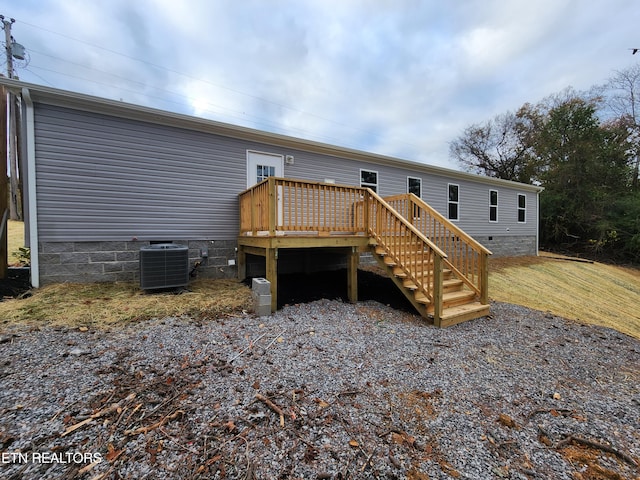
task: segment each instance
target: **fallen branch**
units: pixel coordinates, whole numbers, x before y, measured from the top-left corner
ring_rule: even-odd
[[[538,414],[548,413],[554,416],[553,412],[566,416],[571,414],[576,413],[575,410],[570,409],[554,408],[545,409],[541,408],[542,409],[537,409],[528,414],[527,417],[529,419]]]
[[[182,410],[178,410],[173,413],[163,418],[159,421],[152,425],[124,431],[124,435],[137,435],[141,433],[145,434],[152,430],[156,429],[162,426],[169,421],[174,419],[180,415],[186,413]]]
[[[285,328],[278,334],[276,336],[264,349],[263,355],[267,353],[266,352],[278,339],[279,338],[285,333],[287,329]]]
[[[559,448],[573,442],[589,447],[601,450],[614,455],[623,460],[632,466],[638,468],[639,466],[637,462],[630,456],[609,445],[601,443],[574,435],[569,435],[556,444],[556,448]]]
[[[110,406],[101,410],[90,416],[86,419],[67,428],[60,436],[63,437],[77,430],[90,423],[94,420],[101,417],[109,414],[122,408],[123,401],[111,404]],[[132,393],[125,398],[124,402],[130,401],[134,398],[136,394]]]
[[[283,410],[266,397],[258,393],[254,397],[262,402],[274,412],[279,415],[280,419],[280,426],[284,428],[284,415]]]
[[[235,360],[240,357],[243,353],[252,348],[253,348],[254,344],[265,336],[266,336],[268,332],[265,332],[265,333],[261,335],[254,340],[251,340],[248,346],[242,350],[235,356],[229,360],[228,361],[227,363],[230,364]]]
[[[182,449],[191,453],[198,455],[200,454],[200,451],[193,449],[183,445],[174,437],[170,435],[160,426],[159,425],[158,430],[173,443]],[[206,443],[205,445],[205,458],[206,456]]]
[[[562,257],[550,256],[544,258],[548,258],[556,260],[570,261],[582,263],[594,264],[595,262],[591,260],[573,257]]]

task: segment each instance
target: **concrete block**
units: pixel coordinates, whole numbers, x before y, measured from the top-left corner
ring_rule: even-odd
[[[258,316],[267,316],[271,315],[271,306],[269,305],[261,305],[263,306],[258,306],[254,307],[254,313]]]
[[[252,295],[253,298],[253,302],[255,306],[269,305],[270,306],[271,305],[272,297],[270,294],[266,295],[256,294],[254,291]]]
[[[270,295],[271,293],[270,286],[270,282],[264,278],[252,278],[252,290],[255,294],[260,295]]]

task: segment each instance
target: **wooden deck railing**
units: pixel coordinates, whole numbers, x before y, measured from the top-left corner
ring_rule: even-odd
[[[457,275],[462,280],[479,295],[482,304],[488,304],[488,257],[491,252],[427,204],[414,194],[403,194],[384,198],[392,207],[408,220],[426,237],[447,254],[445,262]]]
[[[355,187],[270,177],[240,194],[240,235],[266,235],[273,236],[279,233],[296,232],[323,235],[339,234],[366,235],[365,219],[357,211],[356,206],[364,197],[366,189]]]
[[[335,235],[354,235],[374,237],[377,246],[385,250],[385,254],[404,272],[406,279],[416,286],[419,294],[428,300],[429,309],[438,323],[443,307],[443,270],[449,269],[479,296],[482,304],[488,304],[488,256],[492,253],[412,193],[383,199],[370,189],[271,177],[240,193],[240,236],[273,236],[290,234],[324,236]]]
[[[447,255],[405,218],[396,211],[393,206],[380,197],[368,188],[363,205],[369,234],[374,237],[378,245],[386,250],[386,254],[402,269],[409,280],[418,287],[416,292],[427,298],[433,313],[434,321],[438,326],[441,317],[443,304],[443,263],[446,259]]]

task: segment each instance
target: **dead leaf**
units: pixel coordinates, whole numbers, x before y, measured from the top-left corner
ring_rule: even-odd
[[[233,421],[229,421],[223,424],[224,428],[228,430],[229,433],[233,432],[236,428],[236,426],[234,422]]]
[[[429,476],[412,467],[407,473],[407,480],[429,480]]]
[[[325,408],[330,406],[330,404],[318,398],[314,399],[314,400],[318,405],[321,408]]]
[[[261,389],[260,388],[260,384],[259,380],[257,380],[252,384],[252,388],[256,389],[257,390]]]
[[[105,457],[107,461],[112,462],[113,462],[125,451],[124,449],[120,450],[116,450],[113,444],[109,443],[107,447],[107,453]]]
[[[352,439],[348,442],[351,447],[359,447],[359,443],[356,440]]]
[[[502,413],[499,416],[498,422],[507,427],[514,428],[518,428],[518,425],[509,415]]]
[[[415,437],[410,435],[405,432],[400,433],[392,432],[391,439],[394,443],[410,447],[415,447]]]

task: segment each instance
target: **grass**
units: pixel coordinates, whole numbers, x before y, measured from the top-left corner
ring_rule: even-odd
[[[189,316],[199,319],[219,317],[251,309],[250,288],[234,280],[218,280],[198,279],[190,284],[189,291],[180,294],[168,293],[146,293],[133,283],[67,284],[48,285],[35,291],[31,297],[23,299],[8,299],[0,303],[0,327],[15,324],[38,326],[44,324],[72,327],[87,326],[97,327],[131,323],[146,319],[170,316]],[[496,258],[490,260],[490,295],[493,300],[518,304],[582,322],[610,327],[640,339],[640,270],[613,266],[599,263],[585,263],[563,260],[544,254],[539,257]],[[9,222],[9,253],[16,251],[22,244],[22,222]]]
[[[188,289],[178,294],[172,292],[150,293],[141,290],[136,283],[104,283],[82,284],[65,283],[45,286],[32,292],[32,296],[22,299],[6,299],[0,303],[0,327],[18,324],[35,327],[45,324],[54,326],[77,327],[83,326],[96,328],[127,324],[151,318],[161,318],[169,316],[188,316],[196,319],[217,318],[251,309],[250,289],[243,284],[234,280],[198,279],[190,283]],[[8,250],[10,254],[23,245],[23,222],[9,221],[8,232]],[[15,264],[18,258],[14,256],[8,263]]]
[[[555,315],[580,321],[586,323],[606,326],[640,339],[640,270],[615,266],[596,262],[590,263],[571,261],[554,255],[542,254],[538,257],[522,257],[506,259],[497,258],[490,261],[490,297],[495,300],[522,305],[532,308],[550,312]]]
[[[0,322],[5,325],[18,324],[34,327],[45,324],[56,326],[78,327],[83,326],[98,328],[126,324],[152,318],[161,318],[169,316],[188,316],[197,319],[213,319],[240,312],[251,308],[249,288],[234,280],[197,279],[190,284],[188,289],[181,293],[168,292],[150,293],[141,290],[134,283],[62,284],[49,285],[36,290],[32,296],[24,299],[10,299],[0,303]]]
[[[19,248],[24,246],[24,222],[13,220],[8,220],[7,236],[8,254],[8,264],[11,266],[19,265],[19,259],[17,254]]]

